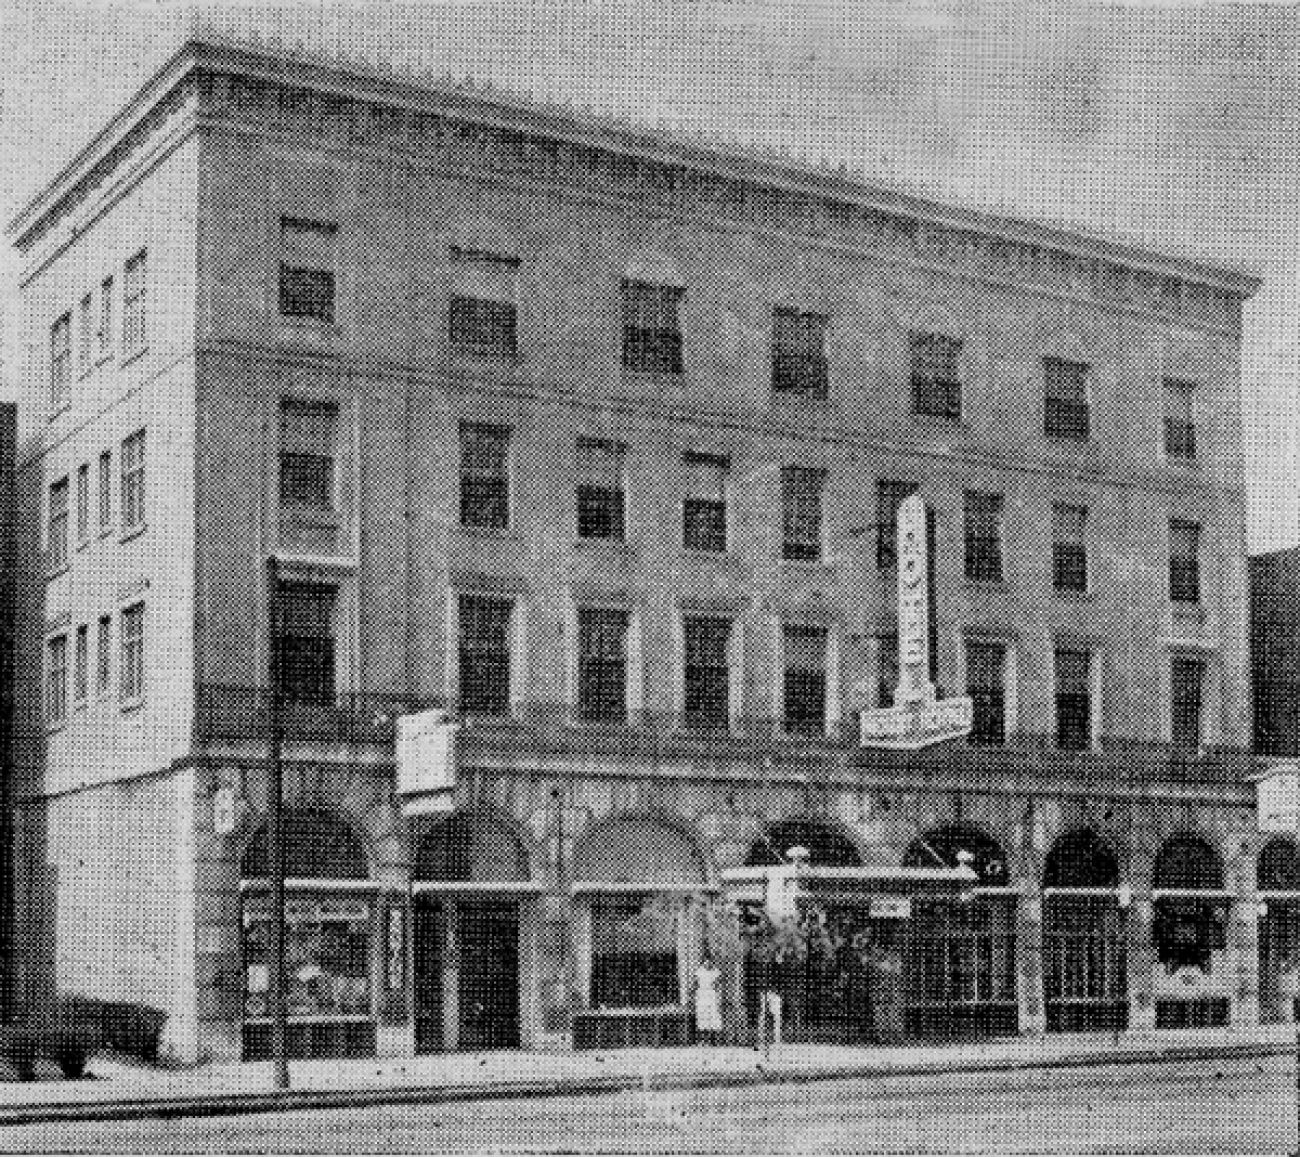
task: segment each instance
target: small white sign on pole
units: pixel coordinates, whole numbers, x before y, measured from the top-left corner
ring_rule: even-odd
[[[401,716],[397,719],[396,760],[396,793],[402,797],[404,814],[411,815],[450,811],[454,809],[454,794],[456,783],[457,743],[460,726],[446,711],[432,710]]]
[[[1265,834],[1282,833],[1292,834],[1300,830],[1300,766],[1292,764],[1274,766],[1257,784],[1257,808],[1258,830]]]

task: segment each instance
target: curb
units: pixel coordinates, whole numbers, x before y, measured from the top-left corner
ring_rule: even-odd
[[[65,1103],[41,1103],[0,1108],[0,1127],[79,1121],[104,1121],[254,1114],[383,1105],[465,1103],[478,1101],[596,1095],[633,1091],[658,1092],[860,1079],[932,1076],[948,1073],[1007,1072],[1082,1068],[1150,1063],[1182,1063],[1292,1055],[1297,1049],[1292,1043],[1261,1042],[1210,1046],[1180,1046],[1159,1050],[1131,1049],[1106,1052],[1067,1053],[1054,1057],[1008,1056],[897,1065],[867,1063],[767,1069],[761,1068],[654,1075],[616,1074],[565,1079],[513,1080],[499,1083],[214,1094],[200,1096]]]

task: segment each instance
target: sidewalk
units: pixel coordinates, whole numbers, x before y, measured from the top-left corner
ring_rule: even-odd
[[[659,1090],[856,1077],[1170,1061],[1287,1054],[1295,1049],[1294,1027],[1280,1025],[1233,1029],[1197,1029],[1119,1035],[1095,1034],[1006,1039],[953,1045],[886,1048],[785,1044],[763,1058],[750,1048],[625,1049],[604,1052],[443,1054],[410,1058],[292,1062],[290,1091],[271,1091],[271,1069],[268,1063],[211,1065],[178,1071],[135,1067],[98,1057],[90,1062],[94,1080],[0,1083],[0,1126],[59,1120],[230,1114],[369,1104],[591,1094],[624,1090]]]

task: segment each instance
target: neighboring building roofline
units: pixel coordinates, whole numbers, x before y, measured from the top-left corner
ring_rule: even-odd
[[[194,72],[221,71],[281,84],[303,86],[335,95],[403,105],[449,117],[677,165],[871,209],[943,227],[961,229],[1172,276],[1249,298],[1259,287],[1262,279],[1254,272],[1188,256],[1175,255],[1057,225],[953,205],[853,177],[846,171],[806,167],[739,144],[697,143],[683,135],[579,113],[574,110],[467,85],[416,80],[392,71],[369,70],[286,51],[270,51],[206,39],[189,40],[161,66],[113,118],[10,222],[7,231],[18,243],[174,88]]]

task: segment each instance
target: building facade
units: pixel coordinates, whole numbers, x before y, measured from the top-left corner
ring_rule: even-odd
[[[730,1032],[741,1033],[763,963],[736,929],[722,872],[807,851],[812,867],[911,870],[970,861],[980,878],[973,895],[848,919],[833,896],[819,911],[826,945],[795,963],[794,1031],[854,1037],[873,1016],[852,953],[901,961],[900,1031],[914,1036],[1252,1021],[1260,1016],[1239,385],[1240,311],[1256,282],[1231,271],[888,193],[845,179],[487,97],[201,43],[182,51],[18,219],[29,380],[49,399],[20,461],[21,557],[42,562],[22,583],[18,902],[24,990],[136,1001],[166,1012],[168,1046],[184,1058],[259,1056],[267,1049],[266,773],[270,658],[281,674],[289,836],[289,1000],[294,1049],[315,1054],[584,1045],[683,1038],[697,961],[724,959]],[[976,701],[972,737],[913,754],[862,749],[856,714],[891,701],[896,669],[893,516],[913,491],[930,509],[934,682]],[[395,792],[395,720],[433,707],[458,720],[453,811],[413,815]]]

